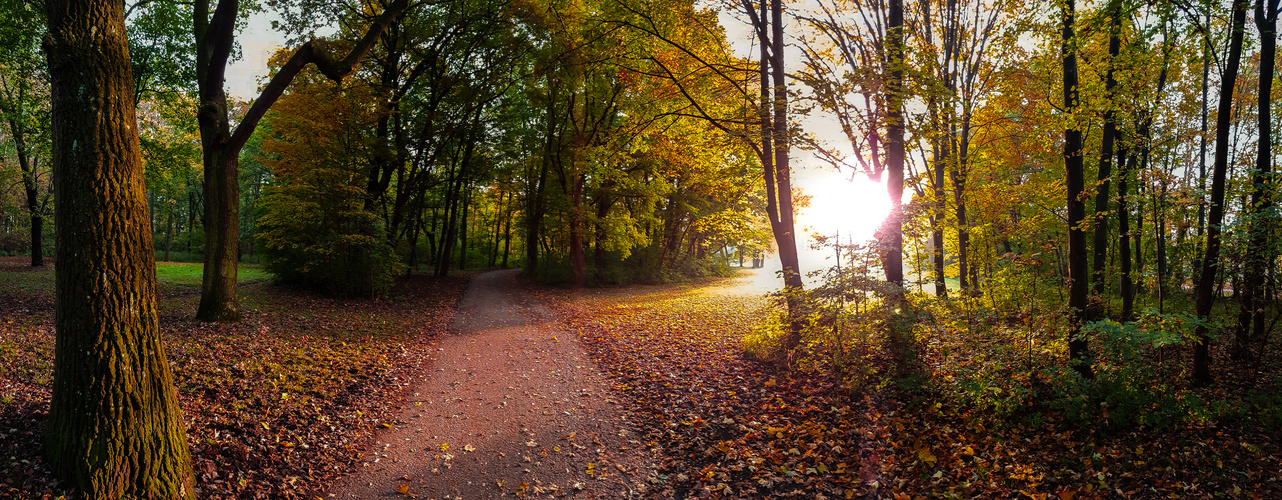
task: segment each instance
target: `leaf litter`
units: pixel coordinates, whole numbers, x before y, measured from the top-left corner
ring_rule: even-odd
[[[374,301],[324,298],[263,283],[241,288],[244,319],[240,324],[205,324],[193,319],[198,296],[178,293],[159,297],[160,325],[183,414],[200,499],[313,498],[360,459],[360,452],[371,444],[375,430],[391,420],[394,408],[409,395],[404,393],[428,361],[428,347],[443,331],[467,282],[466,277],[437,278],[416,276],[399,283],[389,300]],[[36,286],[37,294],[0,286],[0,390],[0,497],[22,499],[76,497],[55,481],[43,457],[41,437],[50,399],[54,339],[51,265],[46,283]]]

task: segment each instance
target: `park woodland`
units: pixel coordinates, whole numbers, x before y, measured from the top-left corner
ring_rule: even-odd
[[[1027,499],[1282,498],[1282,222],[1276,169],[1282,153],[1282,85],[1276,67],[1280,0],[0,0],[0,499],[602,498]]]

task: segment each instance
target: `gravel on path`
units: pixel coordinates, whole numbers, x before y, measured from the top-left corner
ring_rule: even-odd
[[[642,495],[651,466],[639,434],[611,394],[608,377],[597,369],[573,333],[564,331],[549,307],[530,296],[518,280],[518,269],[480,274],[472,280],[444,338],[440,342],[419,386],[413,389],[395,424],[381,431],[374,446],[363,453],[363,459],[352,474],[337,482],[325,496],[338,499],[419,498],[429,499],[494,498],[516,495],[528,497],[625,498]]]

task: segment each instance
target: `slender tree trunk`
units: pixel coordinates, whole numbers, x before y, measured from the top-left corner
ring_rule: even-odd
[[[771,130],[773,135],[774,173],[776,181],[778,202],[777,217],[780,223],[775,235],[783,267],[785,287],[801,291],[803,284],[799,266],[794,224],[790,166],[790,132],[787,115],[788,103],[785,69],[785,41],[783,27],[782,0],[771,0],[771,27],[773,31],[770,68],[773,78],[773,117]]]
[[[1275,225],[1266,216],[1272,204],[1271,194],[1272,178],[1271,95],[1276,47],[1276,24],[1278,0],[1270,0],[1266,9],[1265,0],[1255,0],[1255,23],[1260,35],[1260,69],[1257,99],[1257,116],[1258,132],[1256,164],[1251,176],[1252,187],[1250,204],[1245,208],[1248,237],[1247,259],[1244,265],[1244,282],[1241,290],[1238,323],[1235,333],[1234,356],[1239,359],[1246,359],[1250,354],[1252,345],[1263,337],[1265,318],[1262,314],[1266,271],[1273,260],[1270,237]]]
[[[29,218],[29,234],[30,266],[35,267],[43,266],[43,217],[39,195],[39,188],[36,158],[30,157],[30,146],[27,142],[26,129],[23,124],[23,107],[27,97],[28,84],[26,78],[19,78],[15,84],[17,95],[12,99],[17,107],[4,106],[2,110],[9,125],[9,132],[15,148],[22,179],[22,186]]]
[[[1206,229],[1206,247],[1201,264],[1201,270],[1196,287],[1196,307],[1199,323],[1196,332],[1198,340],[1194,347],[1193,380],[1197,385],[1209,385],[1212,381],[1210,370],[1210,340],[1206,325],[1209,320],[1215,297],[1214,285],[1220,270],[1221,225],[1223,221],[1226,173],[1228,168],[1234,85],[1237,79],[1242,51],[1247,4],[1245,0],[1233,0],[1229,49],[1222,77],[1216,124],[1216,137],[1209,216]]]
[[[606,252],[603,244],[607,238],[607,233],[603,222],[608,215],[612,204],[607,200],[607,196],[602,196],[598,203],[596,215],[594,246],[594,265],[596,280],[599,284],[606,266]]]
[[[154,251],[137,129],[123,3],[97,0],[49,0],[46,5],[49,29],[45,44],[52,88],[53,178],[58,209],[55,214],[57,247],[54,373],[45,442],[48,458],[56,474],[86,498],[195,499],[191,462],[182,419],[158,324]]]
[[[930,221],[932,230],[932,256],[934,272],[935,293],[936,297],[947,297],[944,250],[945,243],[944,232],[944,227],[946,203],[945,196],[945,173],[947,162],[947,148],[938,144],[943,141],[936,141],[935,165],[932,174],[932,191],[934,206]]]
[[[166,262],[170,261],[170,255],[172,246],[173,226],[174,220],[173,211],[173,205],[171,202],[168,206],[167,228],[166,233],[166,242],[164,258]]]
[[[526,246],[525,267],[527,275],[532,276],[538,271],[539,257],[539,244],[542,238],[542,221],[545,207],[544,200],[549,167],[560,146],[560,140],[557,133],[560,118],[556,112],[556,87],[550,73],[547,77],[548,97],[545,119],[544,148],[536,181],[526,196],[525,224],[526,228],[525,240]]]
[[[1063,155],[1065,159],[1069,245],[1068,257],[1069,303],[1071,330],[1069,336],[1069,355],[1074,368],[1086,378],[1093,377],[1089,349],[1089,343],[1079,328],[1086,318],[1088,287],[1085,234],[1083,227],[1085,216],[1082,135],[1076,115],[1078,106],[1078,73],[1076,57],[1075,0],[1065,0],[1061,16],[1061,44],[1063,83],[1063,105],[1068,123],[1066,127]]]
[[[883,259],[887,281],[898,287],[903,287],[902,199],[904,186],[904,168],[905,156],[903,108],[904,58],[904,17],[902,0],[888,0],[888,10],[887,51],[889,75],[886,92],[887,109],[886,124],[887,128],[886,155],[887,188],[891,204],[883,229],[886,246],[883,250],[885,254]]]
[[[468,215],[471,198],[471,191],[470,186],[465,184],[463,187],[463,192],[460,199],[462,204],[462,215],[459,224],[459,248],[460,248],[458,269],[463,270],[466,266],[466,260],[468,252],[467,245],[467,236],[469,221]]]
[[[409,263],[406,270],[406,277],[410,276],[418,267],[418,258],[417,245],[421,222],[421,215],[416,215],[414,219],[410,222],[410,231],[409,240],[410,244]]]
[[[1164,180],[1160,191],[1156,193],[1152,208],[1154,221],[1154,230],[1155,254],[1157,276],[1154,291],[1158,296],[1159,314],[1164,313],[1165,291],[1168,272],[1167,251],[1166,203],[1167,187]]]
[[[498,204],[495,209],[494,217],[493,221],[494,229],[491,240],[492,244],[490,253],[489,266],[491,268],[495,267],[498,257],[499,238],[502,227],[503,219],[505,208],[504,200],[507,193],[501,191],[499,197]]]
[[[439,277],[447,276],[450,263],[452,259],[452,251],[456,241],[458,218],[460,192],[462,180],[455,180],[447,195],[447,205],[445,209],[442,231],[435,275]]]
[[[23,190],[26,196],[30,225],[30,266],[35,267],[40,267],[44,265],[43,254],[43,216],[39,199],[39,186],[37,182],[36,161],[26,153],[27,146],[21,136],[22,132],[14,132],[13,134],[23,178]],[[15,126],[11,120],[11,130],[22,131],[21,126]]]
[[[752,19],[753,28],[760,43],[759,78],[759,119],[760,147],[759,154],[767,197],[767,215],[778,250],[781,263],[790,320],[790,330],[783,343],[783,350],[790,353],[800,342],[802,325],[800,299],[796,293],[803,289],[796,243],[791,188],[789,131],[787,121],[787,85],[784,69],[784,46],[782,0],[759,1],[759,15],[752,2],[744,1],[743,6]]]
[[[572,177],[570,194],[571,200],[570,247],[569,251],[574,289],[582,288],[586,283],[584,237],[585,226],[584,205],[584,185],[587,179],[579,164],[578,153],[580,146],[579,138],[576,143],[572,169],[574,173]]]
[[[1110,0],[1109,11],[1109,58],[1105,90],[1108,101],[1104,119],[1099,160],[1093,224],[1094,236],[1091,292],[1103,302],[1106,293],[1109,220],[1107,213],[1108,209],[1112,163],[1115,151],[1115,140],[1117,136],[1115,94],[1117,83],[1115,76],[1115,62],[1120,51],[1121,9],[1121,0]],[[1091,318],[1099,318],[1103,311],[1091,311]]]
[[[30,265],[33,267],[40,267],[44,265],[43,254],[43,216],[37,212],[33,212],[30,216],[30,236],[31,240],[30,245]]]
[[[511,227],[513,207],[508,208],[504,223],[504,247],[502,255],[502,267],[506,269],[508,266],[508,259],[510,251],[511,235]],[[510,198],[508,203],[511,203]]]
[[[969,245],[968,218],[964,196],[966,177],[965,173],[958,171],[962,168],[959,164],[951,173],[954,190],[955,215],[957,222],[958,253],[957,251],[959,275],[959,287],[964,291],[968,291],[974,284],[968,279],[972,271],[969,267]]]
[[[1128,159],[1127,168],[1133,177],[1135,185],[1133,198],[1135,207],[1133,211],[1134,217],[1134,227],[1130,232],[1134,249],[1132,254],[1133,268],[1133,289],[1131,293],[1132,301],[1139,295],[1145,293],[1145,259],[1143,248],[1145,202],[1144,191],[1151,188],[1141,181],[1139,175],[1146,170],[1136,170],[1136,155],[1132,152]]]
[[[1117,179],[1118,183],[1118,195],[1116,205],[1118,224],[1118,253],[1120,281],[1119,291],[1123,302],[1121,316],[1124,321],[1128,321],[1133,317],[1134,301],[1134,293],[1133,282],[1131,273],[1132,269],[1128,197],[1128,168],[1127,160],[1129,151],[1123,146],[1117,155],[1119,168]]]
[[[1209,108],[1209,71],[1211,63],[1210,57],[1211,53],[1211,41],[1207,32],[1203,41],[1202,60],[1201,103],[1201,118],[1199,154],[1198,199],[1197,237],[1202,238],[1206,226],[1205,222],[1206,212],[1206,162]],[[1210,4],[1208,1],[1203,25],[1209,28],[1210,24]],[[1184,283],[1180,283],[1181,290]]]

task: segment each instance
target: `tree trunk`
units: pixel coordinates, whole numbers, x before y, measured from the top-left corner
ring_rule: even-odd
[[[576,139],[572,161],[572,175],[570,196],[571,200],[570,245],[570,256],[573,285],[575,289],[582,288],[586,283],[584,239],[585,224],[584,203],[584,185],[586,181],[586,175],[582,172],[582,168],[577,157],[580,149],[580,139]]]
[[[1203,236],[1205,228],[1206,204],[1206,160],[1208,128],[1209,78],[1211,43],[1208,32],[1203,39],[1202,63],[1201,98],[1201,117],[1199,153],[1198,199],[1198,210],[1197,233],[1199,238]],[[1208,1],[1203,26],[1210,27],[1210,5]],[[1182,280],[1180,286],[1181,290],[1183,286]]]
[[[1122,309],[1121,316],[1123,321],[1128,321],[1133,317],[1134,299],[1134,290],[1132,276],[1132,255],[1131,255],[1128,196],[1128,150],[1124,147],[1119,149],[1118,194],[1116,205],[1119,232],[1118,237],[1118,253],[1120,280],[1119,292],[1122,299]]]
[[[1085,236],[1083,225],[1085,217],[1082,135],[1076,116],[1078,105],[1078,75],[1076,55],[1075,16],[1075,0],[1066,0],[1062,11],[1061,44],[1063,83],[1063,107],[1069,121],[1066,128],[1063,155],[1065,159],[1069,245],[1068,257],[1069,303],[1071,330],[1069,334],[1069,353],[1072,367],[1088,379],[1093,376],[1088,342],[1080,330],[1080,326],[1085,319],[1088,285]]]
[[[504,221],[504,247],[502,257],[502,267],[506,269],[508,266],[508,261],[511,239],[511,233],[512,209],[510,206]],[[508,203],[511,203],[510,198]]]
[[[607,196],[602,196],[598,203],[596,218],[594,240],[594,268],[595,278],[598,284],[601,282],[602,275],[606,266],[606,252],[603,244],[607,238],[607,232],[603,222],[609,213],[612,203],[607,201]]]
[[[440,241],[439,253],[435,270],[435,276],[442,277],[447,276],[450,263],[452,259],[452,250],[455,243],[457,224],[460,182],[456,181],[447,184],[447,197]]]
[[[154,252],[137,128],[122,2],[82,0],[49,0],[46,6],[49,28],[45,44],[52,90],[53,177],[58,208],[55,215],[57,248],[54,373],[45,442],[49,461],[57,475],[87,498],[195,499],[190,456],[184,426],[158,325]]]
[[[1117,84],[1115,76],[1115,62],[1120,51],[1121,11],[1121,0],[1110,0],[1109,11],[1109,40],[1108,51],[1109,55],[1105,89],[1108,107],[1105,112],[1098,165],[1097,188],[1095,200],[1093,224],[1094,237],[1091,291],[1102,302],[1106,294],[1109,221],[1108,212],[1111,172],[1117,134],[1116,119],[1115,91]],[[1091,319],[1097,319],[1101,317],[1103,311],[1090,311]]]
[[[886,115],[887,137],[886,143],[887,153],[886,160],[887,188],[891,205],[883,226],[885,247],[883,260],[887,281],[898,287],[903,287],[902,199],[904,187],[905,146],[904,141],[905,127],[903,115],[904,51],[903,0],[888,0],[887,63],[890,72],[886,91],[887,111]]]
[[[539,243],[542,238],[542,229],[544,210],[544,201],[548,171],[556,151],[560,146],[558,131],[559,118],[556,112],[557,108],[555,101],[556,91],[550,72],[547,77],[548,95],[548,102],[546,106],[544,148],[536,181],[526,196],[525,224],[526,228],[525,240],[526,246],[525,273],[533,277],[538,270],[539,258]]]
[[[236,21],[239,16],[239,0],[219,0],[211,18],[208,0],[196,0],[193,6],[193,32],[196,48],[196,77],[199,90],[199,106],[197,111],[204,168],[205,220],[206,238],[200,303],[196,316],[201,321],[235,322],[240,319],[237,283],[239,208],[238,160],[241,150],[266,112],[284,92],[298,73],[309,64],[315,64],[318,70],[333,81],[341,82],[372,47],[384,29],[409,6],[408,0],[394,0],[373,22],[364,35],[340,61],[320,51],[312,40],[301,45],[275,73],[233,131],[230,126],[224,78],[234,43]]]
[[[1220,268],[1219,262],[1221,225],[1223,220],[1226,175],[1228,166],[1234,85],[1238,75],[1242,49],[1247,5],[1245,0],[1233,0],[1230,40],[1224,72],[1222,76],[1216,123],[1216,136],[1210,206],[1206,230],[1206,248],[1201,261],[1201,270],[1196,287],[1196,312],[1200,320],[1196,332],[1198,340],[1194,347],[1193,380],[1197,385],[1209,385],[1212,381],[1210,370],[1210,340],[1206,325],[1209,320],[1215,297],[1214,287]]]
[[[173,226],[174,219],[173,214],[173,203],[168,203],[168,212],[166,236],[166,242],[164,258],[166,262],[170,261],[170,255],[172,246]]]
[[[1246,359],[1251,351],[1251,346],[1263,337],[1266,318],[1261,314],[1264,298],[1265,273],[1273,260],[1270,239],[1274,224],[1267,220],[1267,214],[1272,204],[1270,194],[1272,153],[1271,120],[1270,108],[1276,47],[1276,25],[1278,0],[1270,0],[1266,9],[1265,0],[1255,0],[1255,23],[1260,35],[1260,69],[1257,102],[1257,114],[1258,134],[1256,165],[1251,177],[1252,186],[1250,203],[1245,211],[1248,236],[1247,258],[1243,288],[1241,292],[1238,322],[1235,332],[1235,358]]]
[[[26,146],[23,140],[19,139],[21,127],[10,127],[13,132],[15,146],[18,150],[19,163],[23,176],[23,189],[26,196],[28,213],[30,218],[30,265],[34,267],[43,266],[43,216],[39,199],[39,187],[36,176],[36,166],[34,160],[25,153]]]
[[[30,239],[29,246],[31,267],[43,267],[43,250],[42,246],[43,224],[42,205],[39,199],[39,187],[36,160],[30,156],[30,146],[27,142],[26,130],[23,124],[24,105],[27,99],[28,84],[26,78],[19,78],[15,84],[17,95],[13,97],[14,107],[3,106],[2,110],[9,127],[10,135],[14,144],[21,174],[22,187],[26,200],[26,206],[30,222]]]
[[[969,267],[969,242],[968,219],[964,197],[966,178],[965,173],[958,170],[962,167],[958,165],[951,173],[951,177],[954,187],[955,216],[957,221],[958,252],[957,252],[959,275],[959,286],[961,290],[968,291],[974,284],[968,279],[971,274]]]
[[[458,269],[462,270],[466,268],[467,248],[468,215],[471,198],[470,186],[464,184],[460,200],[462,204],[462,215],[459,222],[459,249],[460,247]]]
[[[504,201],[507,193],[500,190],[498,203],[495,208],[493,223],[494,229],[491,240],[492,244],[490,251],[490,255],[488,267],[492,268],[496,265],[498,257],[499,238],[505,211],[505,205]]]
[[[934,206],[930,221],[932,232],[932,244],[933,248],[932,257],[934,276],[934,288],[936,297],[947,297],[947,291],[945,269],[946,265],[944,251],[945,242],[944,231],[945,212],[946,204],[944,188],[947,150],[943,147],[936,144],[935,166],[931,175]]]
[[[759,77],[759,117],[760,148],[758,152],[767,194],[767,214],[780,257],[785,289],[791,292],[800,292],[804,286],[800,273],[794,226],[789,153],[790,145],[787,118],[787,85],[784,68],[784,54],[785,44],[783,32],[782,0],[759,3],[759,14],[747,0],[743,2],[746,11],[752,18],[753,27],[760,42]],[[796,293],[786,293],[790,324],[790,330],[784,341],[783,350],[789,352],[799,345],[802,325],[800,300]]]

